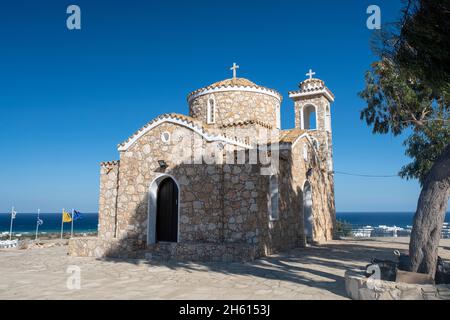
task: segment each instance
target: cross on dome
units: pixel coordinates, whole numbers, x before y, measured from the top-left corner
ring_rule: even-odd
[[[305,75],[309,77],[309,79],[312,79],[313,75],[317,74],[311,70],[313,69],[309,69],[309,72]]]
[[[241,68],[239,67],[240,66],[235,63],[233,63],[233,67],[232,67],[229,69],[233,71],[233,79],[236,79],[236,73],[237,69]]]

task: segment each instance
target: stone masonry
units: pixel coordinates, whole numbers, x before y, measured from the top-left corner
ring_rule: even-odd
[[[323,94],[324,85],[306,95],[303,91],[292,93],[296,115],[296,128],[289,130],[279,128],[281,95],[274,90],[261,87],[241,77],[222,81],[195,91],[188,96],[190,115],[166,114],[154,119],[119,146],[120,160],[102,163],[100,168],[99,227],[97,238],[70,239],[69,254],[83,256],[132,258],[137,257],[202,261],[245,261],[291,248],[306,246],[304,211],[305,202],[303,192],[306,184],[311,185],[312,241],[317,242],[331,241],[335,218],[331,142],[331,128],[325,124],[314,130],[302,129],[298,119],[307,104],[314,104],[318,123],[324,123],[329,112],[330,94]],[[179,199],[170,200],[178,211],[177,226],[178,237],[171,242],[158,241],[156,227],[165,204],[158,203],[160,184],[167,179],[174,182]],[[214,111],[214,123],[208,123],[207,116]],[[209,106],[214,99],[214,109]]]

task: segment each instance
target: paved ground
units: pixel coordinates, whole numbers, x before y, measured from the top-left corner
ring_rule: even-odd
[[[25,250],[0,250],[0,299],[346,299],[344,280],[343,276],[346,270],[366,265],[371,257],[395,259],[392,254],[393,249],[407,249],[407,239],[384,238],[375,240],[359,241],[334,241],[325,245],[296,250],[244,264],[240,263],[229,264],[162,263],[151,265],[142,261],[102,261],[91,258],[80,258],[67,256],[65,246],[55,246],[47,248],[33,248]],[[67,289],[67,280],[70,275],[66,272],[68,267],[75,265],[81,269],[81,290],[71,290]],[[450,260],[450,240],[443,240],[440,255],[446,259]]]

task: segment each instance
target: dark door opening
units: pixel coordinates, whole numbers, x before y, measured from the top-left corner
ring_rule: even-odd
[[[165,178],[159,185],[157,195],[157,204],[156,227],[156,242],[177,242],[178,238],[178,187],[172,178]]]
[[[313,227],[312,206],[312,196],[311,187],[309,183],[306,183],[304,187],[303,194],[303,208],[304,230],[304,234],[306,238],[307,243],[311,243],[313,239],[312,240],[313,234]]]

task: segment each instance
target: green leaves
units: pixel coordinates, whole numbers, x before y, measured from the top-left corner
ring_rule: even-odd
[[[360,116],[372,129],[373,133],[380,134],[390,133],[398,135],[411,128],[411,134],[404,143],[407,155],[412,158],[413,162],[403,167],[399,174],[406,179],[416,178],[423,182],[433,163],[442,152],[445,146],[450,143],[449,123],[450,89],[450,35],[450,0],[439,2],[427,0],[408,1],[402,21],[392,25],[397,26],[379,34],[378,47],[373,49],[381,59],[373,63],[370,70],[365,74],[365,87],[358,95],[366,101],[367,106],[362,110]]]
[[[450,125],[443,123],[443,120],[438,120],[436,121],[429,121],[422,129],[415,132],[404,142],[406,148],[406,154],[413,159],[412,163],[404,166],[399,173],[402,178],[411,179],[418,179],[422,185],[427,174],[436,160],[450,140]]]

